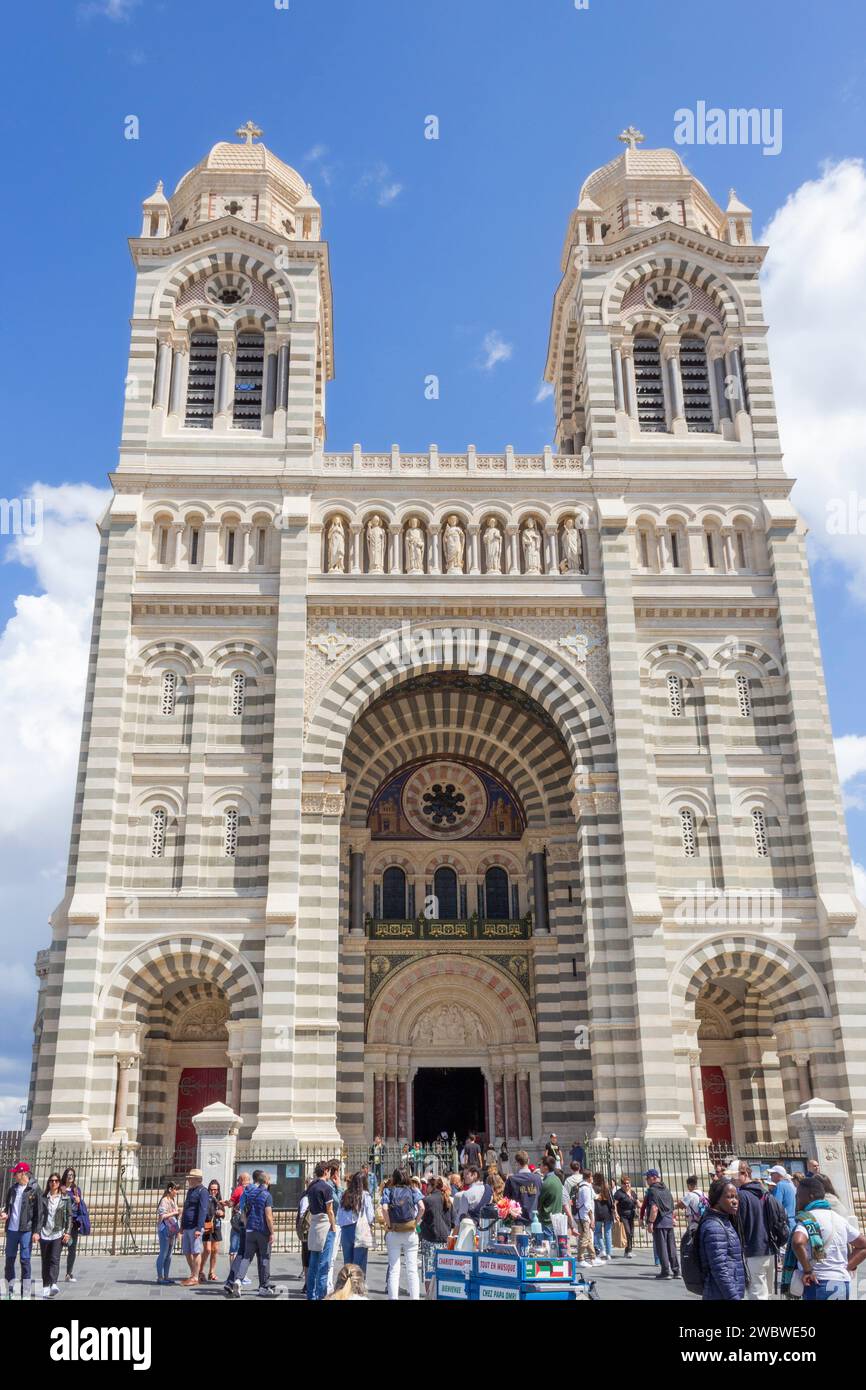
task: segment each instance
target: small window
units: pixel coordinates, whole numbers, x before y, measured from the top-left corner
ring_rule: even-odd
[[[759,808],[754,808],[751,813],[755,851],[758,857],[765,858],[769,855],[766,819],[763,811]]]
[[[157,556],[157,563],[164,566],[167,561],[167,556],[169,532],[168,526],[163,525],[159,527],[158,535]]]
[[[171,716],[175,713],[177,685],[177,673],[172,670],[165,670],[162,675],[160,712],[164,716]]]
[[[736,541],[738,561],[740,568],[744,570],[749,568],[749,558],[745,533],[741,530],[736,531]]]
[[[676,530],[672,529],[670,533],[671,557],[672,566],[675,570],[681,568],[681,549],[680,536]]]
[[[225,554],[226,562],[227,566],[233,566],[235,562],[236,544],[236,530],[232,528],[226,531]]]
[[[650,568],[649,551],[649,539],[646,531],[642,530],[639,534],[640,556],[642,567],[646,569]]]
[[[223,853],[225,857],[236,858],[238,843],[238,830],[239,816],[237,808],[228,808],[224,815],[223,840]]]
[[[231,708],[232,716],[236,717],[240,717],[244,714],[245,693],[246,675],[239,671],[232,674],[232,691]]]
[[[406,875],[402,868],[394,865],[384,870],[382,886],[382,915],[385,920],[390,921],[403,920],[406,915]]]
[[[739,713],[742,718],[751,718],[753,712],[750,682],[748,677],[743,674],[739,674],[736,679],[737,697]]]
[[[498,865],[487,869],[485,876],[485,889],[486,915],[489,920],[507,920],[509,916],[509,889],[508,876],[506,870]]]
[[[697,854],[697,849],[694,811],[690,808],[682,808],[680,812],[681,836],[683,855],[687,858],[694,858]]]
[[[165,809],[157,806],[151,813],[150,853],[152,858],[164,858],[167,817]]]
[[[678,718],[683,716],[682,684],[679,676],[675,674],[668,674],[667,679],[667,686],[670,716]]]
[[[258,527],[256,533],[256,565],[263,566],[265,562],[266,548],[266,527]]]
[[[705,542],[708,568],[712,569],[717,567],[717,550],[716,541],[713,533],[709,531],[705,531]]]
[[[200,549],[200,529],[197,527],[191,527],[189,537],[189,560],[190,566],[196,567],[199,563]]]

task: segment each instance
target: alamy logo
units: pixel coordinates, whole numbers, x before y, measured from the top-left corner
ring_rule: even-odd
[[[50,1356],[52,1360],[65,1362],[94,1361],[132,1362],[135,1371],[148,1370],[151,1366],[152,1329],[148,1327],[102,1327],[82,1326],[73,1318],[69,1327],[59,1327],[52,1330],[51,1337]]]
[[[399,629],[385,630],[380,635],[381,645],[372,652],[372,659],[380,666],[391,666],[400,671],[417,667],[432,667],[465,669],[474,674],[482,674],[487,670],[488,632],[482,628],[413,628],[408,620],[403,620]]]
[[[782,148],[782,123],[783,113],[781,108],[708,108],[705,101],[698,100],[695,110],[680,108],[674,112],[674,142],[679,145],[761,145],[763,156],[778,155]]]

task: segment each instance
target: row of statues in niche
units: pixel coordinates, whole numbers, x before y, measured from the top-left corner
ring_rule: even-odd
[[[522,554],[522,573],[538,576],[551,568],[560,573],[586,573],[586,559],[583,535],[573,517],[565,517],[560,534],[551,536],[552,555],[546,567],[544,561],[544,535],[535,519],[530,517],[520,529],[519,543]],[[441,535],[443,568],[445,575],[466,573],[466,535],[458,517],[452,514],[447,519]],[[424,574],[428,544],[426,532],[419,517],[411,516],[403,534],[404,574]],[[379,515],[373,515],[364,528],[368,573],[385,574],[388,532]],[[504,535],[497,517],[489,516],[480,533],[486,573],[503,573]],[[329,574],[346,573],[347,543],[346,527],[342,518],[336,517],[330,523],[327,534],[327,570]],[[518,567],[512,562],[511,571]]]

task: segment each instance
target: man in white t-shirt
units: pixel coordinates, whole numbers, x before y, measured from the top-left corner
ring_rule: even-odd
[[[687,1176],[687,1190],[682,1199],[678,1199],[675,1204],[677,1208],[686,1211],[688,1215],[688,1229],[693,1230],[697,1225],[703,1213],[709,1209],[709,1199],[699,1188],[697,1175]]]
[[[815,1250],[814,1235],[803,1221],[798,1220],[793,1232],[793,1248],[802,1272],[804,1288],[804,1301],[842,1301],[850,1299],[851,1274],[866,1257],[866,1239],[847,1218],[832,1210],[825,1200],[825,1189],[819,1178],[809,1177],[800,1181],[797,1194],[799,1214],[808,1214],[818,1229],[822,1248]]]
[[[588,1266],[602,1262],[595,1259],[593,1245],[593,1237],[595,1202],[595,1193],[589,1172],[585,1171],[580,1175],[580,1180],[574,1187],[571,1197],[573,1218],[578,1230],[578,1257],[582,1265]]]

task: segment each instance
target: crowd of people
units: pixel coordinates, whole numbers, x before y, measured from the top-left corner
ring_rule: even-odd
[[[295,1227],[301,1251],[303,1294],[310,1301],[366,1298],[367,1264],[377,1225],[384,1229],[388,1299],[399,1299],[402,1279],[413,1301],[431,1286],[437,1248],[475,1249],[479,1230],[504,1222],[547,1239],[554,1249],[572,1248],[583,1269],[634,1256],[635,1232],[642,1229],[651,1239],[657,1279],[683,1279],[688,1290],[708,1300],[766,1300],[775,1294],[812,1301],[848,1299],[853,1274],[866,1256],[866,1242],[853,1213],[843,1207],[828,1176],[810,1159],[807,1172],[790,1174],[778,1163],[763,1180],[742,1160],[718,1161],[705,1192],[698,1174],[688,1177],[683,1197],[675,1198],[656,1167],[646,1170],[641,1191],[624,1172],[615,1183],[586,1167],[583,1145],[573,1143],[567,1165],[556,1135],[551,1134],[537,1164],[523,1148],[510,1161],[504,1146],[497,1152],[470,1133],[462,1147],[442,1148],[459,1159],[455,1170],[442,1174],[419,1162],[421,1145],[405,1150],[391,1175],[383,1171],[384,1147],[377,1137],[367,1162],[346,1177],[339,1157],[319,1162],[298,1206]],[[259,1297],[275,1298],[285,1291],[271,1279],[270,1263],[275,1227],[268,1171],[241,1172],[232,1192],[223,1198],[219,1183],[192,1169],[183,1192],[174,1180],[166,1184],[156,1208],[156,1283],[172,1285],[171,1264],[178,1242],[189,1271],[178,1283],[187,1288],[220,1281],[218,1262],[228,1232],[228,1269],[223,1282],[224,1296],[236,1299],[252,1286],[249,1272],[255,1260]],[[41,1190],[26,1161],[14,1165],[2,1213],[6,1228],[5,1280],[9,1289],[19,1260],[24,1297],[30,1294],[32,1246],[40,1246],[44,1297],[58,1294],[61,1256],[66,1251],[66,1280],[73,1283],[78,1238],[90,1232],[90,1216],[73,1169],[51,1174]],[[334,1270],[338,1246],[343,1266]]]

